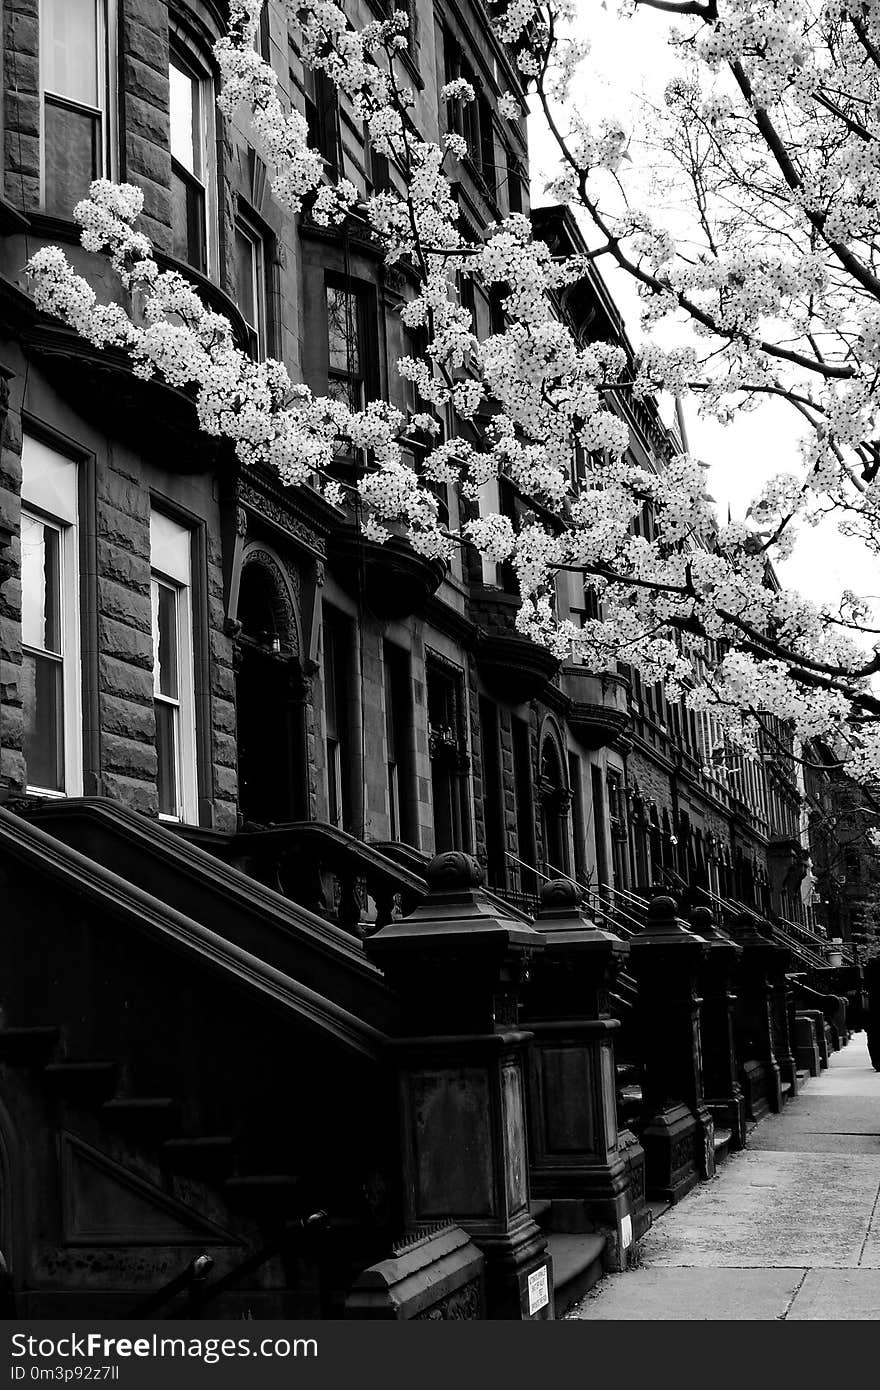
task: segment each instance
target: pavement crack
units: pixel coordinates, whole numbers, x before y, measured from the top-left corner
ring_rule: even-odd
[[[791,1295],[785,1308],[780,1316],[779,1320],[786,1320],[797,1297],[804,1284],[807,1276],[810,1271],[809,1269],[803,1269],[801,1277]]]
[[[874,1200],[864,1239],[861,1246],[857,1263],[857,1267],[861,1267],[863,1257],[880,1198],[880,1184],[878,1184],[878,1189],[876,1194]]]

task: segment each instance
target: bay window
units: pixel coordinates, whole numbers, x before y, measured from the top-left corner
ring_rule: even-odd
[[[40,23],[42,184],[43,206],[49,214],[71,218],[75,203],[87,196],[91,181],[100,176],[113,177],[112,157],[112,123],[114,76],[111,55],[115,49],[115,13],[113,0],[41,0]]]
[[[186,528],[155,510],[151,515],[151,591],[153,651],[153,684],[158,768],[157,785],[160,817],[190,822],[197,821],[198,805],[196,758],[191,557],[191,534]]]
[[[204,274],[212,274],[217,266],[213,234],[215,200],[212,150],[214,133],[214,97],[212,79],[182,56],[173,51],[170,58],[169,75],[172,217],[172,248],[174,256]]]
[[[22,568],[22,696],[24,723],[23,746],[29,791],[59,795],[76,795],[82,792],[81,676],[80,664],[78,527],[77,520],[78,471],[76,463],[29,436],[24,437],[22,456],[21,564]]]

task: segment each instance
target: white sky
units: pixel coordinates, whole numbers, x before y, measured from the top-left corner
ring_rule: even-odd
[[[592,48],[576,95],[578,104],[590,117],[607,114],[621,119],[626,129],[637,134],[637,97],[641,93],[660,104],[675,59],[666,46],[671,17],[643,8],[631,18],[618,18],[616,0],[577,0],[583,35],[589,38]],[[792,409],[779,401],[764,404],[726,426],[698,418],[693,397],[683,403],[690,450],[709,465],[709,490],[724,521],[729,508],[734,519],[743,517],[748,503],[764,479],[782,471],[798,471],[797,441],[802,423]],[[866,595],[880,594],[880,574],[876,563],[857,542],[839,536],[831,524],[804,531],[790,560],[777,568],[782,581],[816,601],[830,600],[845,587]],[[557,170],[556,146],[544,128],[538,110],[529,123],[534,203],[547,201],[542,192],[545,180]],[[635,343],[641,340],[633,281],[606,257],[597,263],[616,299]],[[636,166],[624,165],[624,181],[635,174],[639,156],[634,152]]]

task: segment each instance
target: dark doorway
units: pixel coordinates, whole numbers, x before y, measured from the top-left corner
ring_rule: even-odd
[[[299,660],[291,650],[291,635],[280,609],[275,579],[264,567],[254,563],[245,567],[241,583],[238,617],[242,624],[236,680],[239,808],[243,821],[264,824],[304,818],[309,814],[306,797],[304,732],[305,692]]]
[[[544,741],[541,760],[541,779],[540,783],[542,830],[545,872],[552,877],[562,874],[567,875],[569,870],[568,857],[567,816],[570,799],[568,791],[564,785],[562,769],[558,752],[550,739]]]

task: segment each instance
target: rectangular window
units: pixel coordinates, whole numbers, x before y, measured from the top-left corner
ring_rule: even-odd
[[[309,145],[319,153],[325,161],[326,172],[334,178],[340,172],[340,144],[338,96],[335,84],[323,69],[303,68],[303,78],[305,101],[305,113],[308,129]]]
[[[532,763],[530,733],[529,726],[524,720],[514,717],[511,722],[518,848],[518,858],[527,865],[536,866],[537,860],[534,796],[534,771]],[[538,883],[535,873],[520,866],[520,882],[523,893],[537,895]]]
[[[569,752],[568,761],[569,784],[572,794],[572,827],[574,847],[574,875],[580,883],[587,883],[586,844],[586,832],[583,801],[581,760],[577,754]]]
[[[151,592],[153,648],[153,682],[158,768],[157,786],[160,817],[196,823],[198,816],[194,682],[191,535],[188,529],[154,510],[151,515]]]
[[[366,383],[362,312],[360,298],[356,291],[326,284],[326,306],[328,330],[328,395],[341,401],[353,411],[359,411],[366,404]]]
[[[22,572],[22,696],[24,723],[23,745],[29,790],[74,796],[82,792],[82,754],[77,493],[77,465],[40,442],[25,435],[22,454],[21,568]]]
[[[40,49],[42,104],[42,154],[43,206],[48,213],[70,219],[75,203],[87,196],[91,181],[102,175],[112,176],[110,116],[114,107],[111,94],[112,64],[108,59],[115,46],[111,41],[115,22],[112,0],[42,0],[40,14]]]
[[[172,176],[172,255],[204,274],[212,273],[215,262],[213,239],[209,229],[213,223],[213,162],[211,154],[214,126],[212,81],[180,56],[172,52],[169,67],[170,132]]]
[[[628,831],[628,822],[626,801],[620,776],[615,772],[608,771],[606,782],[614,887],[625,888],[628,882],[627,865]]]
[[[487,99],[481,95],[475,103],[479,120],[479,142],[477,160],[488,191],[493,199],[497,196],[497,175],[494,127],[491,107]]]
[[[352,828],[351,743],[349,705],[349,674],[352,656],[351,639],[351,625],[342,615],[330,614],[329,609],[323,625],[323,674],[328,792],[328,820],[346,831]]]
[[[606,805],[601,770],[593,764],[591,768],[591,781],[594,837],[598,886],[602,888],[612,887],[610,876],[611,866],[609,862],[607,825],[606,824]]]
[[[525,181],[522,163],[512,152],[509,148],[505,148],[505,154],[507,177],[508,208],[510,214],[522,213],[524,204],[523,191]]]
[[[429,745],[436,854],[451,850],[470,850],[470,833],[466,773],[468,766],[462,680],[459,670],[437,658],[426,666],[426,681]]]
[[[266,358],[268,347],[267,324],[268,320],[266,271],[264,238],[255,227],[242,217],[238,217],[235,226],[235,245],[237,301],[248,328],[250,353],[255,359],[260,360]]]
[[[389,160],[385,155],[378,153],[365,134],[367,195],[377,194],[388,191],[394,191],[394,183],[391,173],[391,166]]]
[[[487,880],[490,887],[503,891],[507,885],[506,833],[504,792],[501,761],[498,707],[484,696],[480,696],[479,705],[482,764],[483,813],[485,832],[487,860]]]
[[[409,653],[390,644],[384,644],[384,682],[389,810],[391,838],[418,846],[418,838],[415,813],[412,744],[413,716],[412,686]]]

